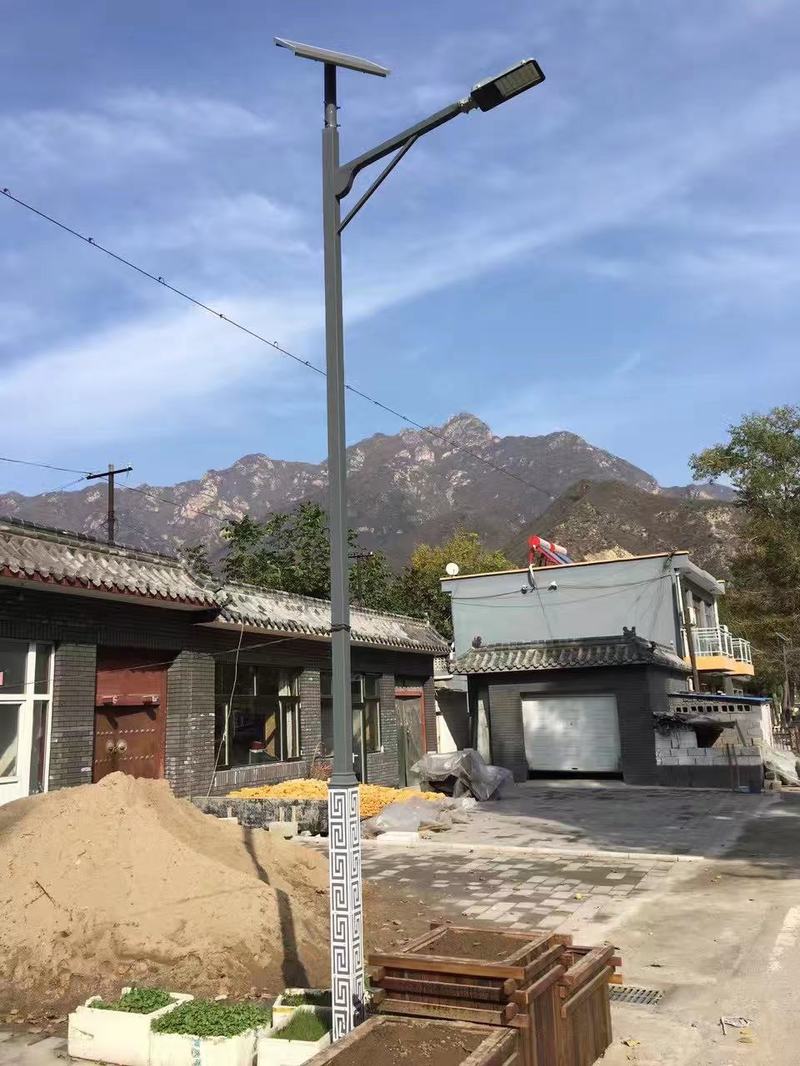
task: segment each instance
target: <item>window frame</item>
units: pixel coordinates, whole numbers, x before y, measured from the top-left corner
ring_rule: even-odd
[[[277,676],[276,692],[264,694],[275,700],[275,717],[277,724],[277,754],[264,763],[291,762],[302,759],[302,700],[300,692],[301,667],[260,663],[240,664],[234,693],[232,698],[230,688],[225,682],[225,670],[234,670],[234,663],[218,661],[215,665],[215,749],[220,755],[218,771],[242,769],[261,764],[251,762],[233,761],[234,732],[231,728],[231,718],[236,712],[236,700],[255,701],[259,699],[259,671],[270,671]],[[241,684],[243,677],[249,678],[249,691],[242,691]],[[224,716],[221,734],[217,731],[219,715]],[[284,694],[284,688],[291,691]]]
[[[23,795],[35,794],[31,786],[34,763],[33,740],[33,728],[37,702],[44,705],[45,726],[43,739],[44,747],[44,757],[42,761],[42,780],[35,792],[47,792],[49,788],[53,703],[55,643],[38,640],[29,641],[12,638],[2,638],[6,641],[24,646],[26,650],[22,691],[0,688],[0,707],[17,705],[17,749],[14,774],[0,777],[0,789],[13,786],[24,786]],[[43,679],[36,676],[37,660],[41,649],[45,649],[48,658],[47,677]],[[44,691],[37,691],[43,682],[47,683]],[[22,758],[27,758],[27,765],[21,766]]]

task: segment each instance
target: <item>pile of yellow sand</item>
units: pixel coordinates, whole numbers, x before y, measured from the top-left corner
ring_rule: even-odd
[[[316,852],[204,815],[186,801],[175,800],[165,781],[144,781],[114,773],[97,784],[32,797],[0,808],[0,1009],[30,1009],[31,1002],[67,1006],[93,992],[114,993],[124,980],[160,981],[175,990],[213,993],[242,991],[254,986],[277,992],[283,985],[326,983],[328,914],[326,858]]]
[[[228,794],[233,798],[252,799],[327,800],[328,790],[327,785],[324,781],[313,779],[294,779],[274,785],[241,788]],[[432,792],[421,792],[415,789],[401,789],[367,784],[363,784],[359,786],[361,819],[367,819],[376,815],[392,802],[403,802],[415,797],[434,802],[443,802],[444,798],[441,794]]]

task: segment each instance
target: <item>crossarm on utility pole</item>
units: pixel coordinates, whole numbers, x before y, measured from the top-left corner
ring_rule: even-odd
[[[354,180],[360,171],[406,145],[412,138],[416,139],[460,115],[472,110],[475,106],[468,98],[453,103],[348,162],[338,166],[336,196],[340,201],[351,191]]]

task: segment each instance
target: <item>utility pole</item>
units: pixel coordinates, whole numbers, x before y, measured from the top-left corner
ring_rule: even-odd
[[[114,464],[109,464],[107,471],[87,474],[85,479],[90,480],[107,478],[107,542],[112,546],[115,542],[115,527],[116,523],[115,506],[115,475],[123,473],[127,473],[133,470],[133,466],[127,466],[123,468],[115,468]]]

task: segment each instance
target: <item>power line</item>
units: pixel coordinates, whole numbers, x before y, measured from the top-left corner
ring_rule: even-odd
[[[100,251],[122,265],[169,290],[176,295],[317,374],[327,378],[326,371],[309,360],[304,359],[280,345],[277,341],[271,340],[181,289],[168,283],[163,276],[154,274],[96,241],[12,194],[8,188],[3,188],[2,193],[9,200],[66,233]],[[453,440],[445,433],[424,425],[353,385],[346,384],[345,388],[353,394],[426,434],[447,444],[454,449],[470,456],[492,469],[545,496],[552,501],[553,496],[551,492],[475,451],[467,446]]]
[[[89,471],[67,468],[51,464],[21,459],[0,456],[0,461],[12,464],[22,465],[61,472],[67,472],[81,475],[85,478]]]

